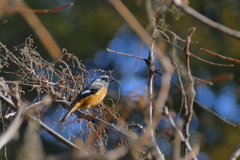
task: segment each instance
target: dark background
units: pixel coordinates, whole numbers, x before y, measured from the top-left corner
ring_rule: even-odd
[[[113,76],[117,79],[124,81],[121,85],[117,84],[111,84],[108,97],[116,98],[119,93],[122,97],[128,97],[132,101],[139,101],[135,96],[144,95],[147,93],[147,70],[144,62],[130,57],[126,57],[111,53],[106,52],[105,48],[140,56],[146,58],[148,54],[148,49],[143,43],[142,45],[139,37],[135,34],[124,20],[108,1],[90,0],[80,0],[76,1],[64,0],[40,1],[36,0],[32,1],[25,1],[31,9],[48,9],[74,2],[74,5],[62,10],[58,12],[39,14],[37,15],[43,24],[48,30],[61,48],[65,48],[71,53],[81,59],[87,70],[96,69],[101,68],[105,70],[114,70]],[[212,78],[232,74],[235,78],[214,82],[214,86],[206,85],[202,85],[196,86],[197,98],[200,102],[206,106],[231,122],[237,125],[236,129],[195,104],[195,114],[191,128],[191,134],[192,144],[197,143],[201,145],[199,159],[203,160],[212,159],[226,159],[230,157],[240,141],[239,127],[240,123],[239,93],[240,77],[239,64],[235,63],[235,67],[231,68],[212,66],[191,57],[192,74],[197,77],[204,78]],[[202,58],[212,62],[230,64],[230,62],[203,52],[199,48],[205,48],[219,54],[229,57],[240,59],[240,41],[204,24],[183,12],[178,20],[171,12],[165,12],[165,22],[168,29],[174,32],[183,39],[187,36],[188,30],[192,27],[196,27],[196,31],[193,35],[192,39],[199,42],[196,44],[191,44],[190,51]],[[24,43],[25,39],[31,35],[35,41],[36,49],[45,60],[52,61],[52,59],[47,52],[32,29],[20,15],[11,10],[0,17],[3,23],[0,26],[0,41],[13,51],[13,47]],[[202,14],[213,20],[236,30],[240,30],[240,2],[236,0],[202,0],[200,1],[190,1],[190,6]],[[55,106],[48,113],[43,120],[51,127],[60,132],[67,138],[70,134],[74,134],[78,127],[74,125],[70,125],[64,128],[60,125],[53,123],[59,120],[62,113],[66,111]],[[147,28],[148,24],[145,1],[122,1],[142,25]],[[60,150],[68,151],[68,148],[60,145],[44,132],[42,137],[44,144],[44,149],[47,154],[59,153]],[[160,123],[158,128],[160,133],[158,140],[160,148],[167,157],[171,157],[171,145],[170,134],[163,136],[164,122]],[[173,102],[170,107],[178,114],[180,110],[179,103],[181,99],[180,94],[174,87],[169,99]],[[132,113],[127,120],[127,123],[138,122],[140,116],[136,113]],[[10,144],[9,153],[15,152],[15,146]],[[180,60],[184,58],[183,52],[179,50],[178,52]],[[156,77],[156,87],[158,86],[160,77]],[[179,41],[178,45],[184,47],[184,43]],[[166,43],[166,48],[171,46]],[[13,77],[6,76],[11,80]],[[109,149],[113,148],[110,143]],[[123,110],[130,106],[125,106]],[[138,123],[142,123],[141,119]]]

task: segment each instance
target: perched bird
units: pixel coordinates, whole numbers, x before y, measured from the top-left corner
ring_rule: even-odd
[[[85,109],[91,108],[97,105],[103,100],[107,93],[107,88],[109,84],[109,82],[114,81],[113,79],[106,75],[102,75],[104,76],[100,76],[93,80],[86,88],[81,91],[72,104],[72,108],[68,112],[63,118],[61,121],[61,122],[65,122],[71,114],[72,113],[76,110],[78,109],[82,109],[87,110]]]

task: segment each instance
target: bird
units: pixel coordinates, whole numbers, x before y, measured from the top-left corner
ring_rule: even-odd
[[[61,123],[66,121],[71,114],[72,113],[78,109],[82,109],[87,110],[85,109],[91,108],[97,105],[103,100],[107,93],[107,89],[110,82],[114,81],[115,80],[106,75],[103,75],[96,78],[85,88],[80,92],[71,105],[72,107],[64,117],[62,118]]]

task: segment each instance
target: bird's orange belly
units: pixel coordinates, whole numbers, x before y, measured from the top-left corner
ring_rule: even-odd
[[[107,92],[105,88],[103,87],[100,91],[93,95],[87,97],[83,99],[83,102],[82,105],[78,108],[82,109],[86,109],[91,108],[97,105],[103,100],[106,95]]]

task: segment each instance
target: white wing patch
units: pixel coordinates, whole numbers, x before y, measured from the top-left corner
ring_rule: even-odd
[[[89,90],[84,90],[86,91],[82,91],[81,94],[82,95],[92,92]]]

